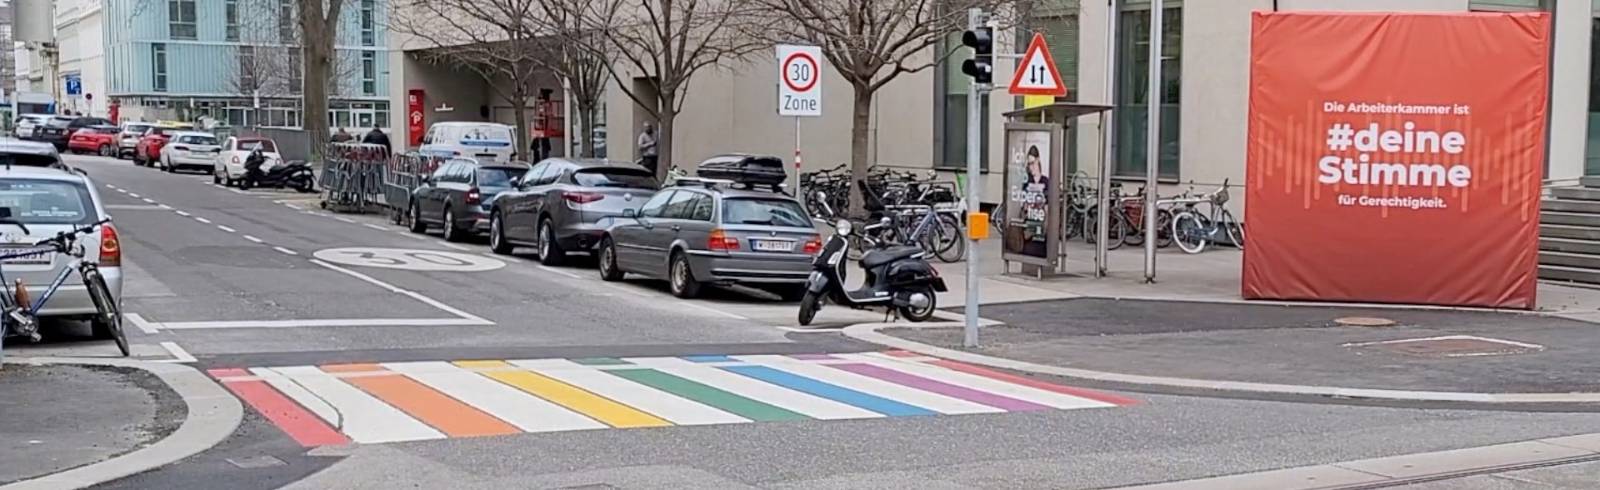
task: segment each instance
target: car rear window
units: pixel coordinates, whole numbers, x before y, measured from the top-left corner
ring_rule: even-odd
[[[102,134],[115,134],[119,132],[119,129],[114,127],[102,127],[98,128],[91,128],[92,132]]]
[[[477,185],[489,187],[510,187],[512,179],[519,177],[525,173],[526,169],[521,168],[503,167],[489,167],[477,169]]]
[[[582,169],[573,173],[573,179],[577,185],[588,187],[610,187],[648,189],[657,189],[659,186],[653,175],[643,170],[620,168],[596,168],[594,169]]]
[[[217,141],[215,137],[202,135],[186,135],[178,138],[178,142],[182,143],[200,145],[216,145]]]
[[[152,126],[145,124],[130,124],[124,127],[126,131],[133,133],[143,133]]]
[[[240,140],[238,143],[238,149],[244,151],[253,151],[258,148],[265,152],[276,152],[275,146],[273,142],[268,140]]]
[[[24,153],[0,153],[0,167],[16,166],[33,167],[48,167],[59,163],[59,158],[51,155],[40,155]]]
[[[798,203],[789,200],[749,198],[737,198],[733,199],[725,199],[723,203],[723,222],[727,224],[753,224],[792,227],[812,227],[811,221]]]
[[[82,184],[72,182],[35,179],[0,179],[0,208],[9,209],[11,221],[26,224],[62,224],[79,225],[92,223],[98,220],[89,194]]]

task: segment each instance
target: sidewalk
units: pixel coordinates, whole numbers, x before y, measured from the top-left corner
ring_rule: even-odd
[[[0,485],[49,474],[106,460],[152,444],[176,430],[186,415],[184,403],[177,394],[155,375],[147,371],[129,368],[57,364],[37,365],[7,363],[0,372],[0,435],[0,462]]]

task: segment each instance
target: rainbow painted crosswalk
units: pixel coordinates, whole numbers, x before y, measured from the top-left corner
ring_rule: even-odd
[[[403,362],[396,363],[214,369],[209,373],[296,441],[308,447],[355,442],[363,444],[560,431],[786,421],[973,414],[1114,407],[1137,403],[1124,397],[1060,385],[952,361],[893,351],[873,353]]]

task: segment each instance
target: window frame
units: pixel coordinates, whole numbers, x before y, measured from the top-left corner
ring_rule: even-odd
[[[196,0],[168,0],[168,35],[171,40],[198,40],[198,14]],[[187,7],[188,18],[184,19],[185,7]]]
[[[239,0],[224,0],[225,33],[224,37],[225,41],[236,42],[240,41],[240,32],[238,4]]]
[[[1145,167],[1147,144],[1145,133],[1149,118],[1148,63],[1138,64],[1140,57],[1149,57],[1148,27],[1151,2],[1134,0],[1124,4],[1117,14],[1118,38],[1114,40],[1118,45],[1114,78],[1116,85],[1113,109],[1124,116],[1115,117],[1115,150],[1112,155],[1112,179],[1144,179],[1147,175]],[[1171,108],[1171,118],[1164,118],[1161,130],[1162,148],[1173,147],[1172,159],[1158,158],[1158,181],[1172,183],[1181,180],[1182,155],[1181,128],[1183,75],[1182,70],[1183,22],[1184,2],[1168,0],[1163,6],[1163,43],[1169,35],[1174,39],[1163,46],[1163,80],[1170,80],[1170,86],[1164,87],[1163,96],[1174,101],[1157,103],[1156,117],[1164,117],[1163,112]],[[1140,19],[1134,15],[1143,16],[1145,29],[1135,29],[1134,23]],[[1145,117],[1131,117],[1134,110],[1145,110]]]
[[[168,53],[166,43],[151,43],[152,67],[152,75],[153,91],[158,92],[166,92],[168,89]]]
[[[652,218],[661,218],[667,204],[677,192],[684,192],[678,189],[671,189],[659,192],[642,204],[639,213],[639,217]],[[658,199],[661,200],[659,206],[652,210],[649,206]]]

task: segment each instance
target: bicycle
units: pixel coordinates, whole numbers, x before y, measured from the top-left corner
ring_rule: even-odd
[[[122,317],[120,310],[96,264],[83,260],[86,251],[77,242],[78,236],[90,233],[111,222],[110,218],[58,234],[53,237],[38,241],[26,248],[0,252],[0,261],[50,253],[62,254],[72,258],[73,263],[63,268],[46,290],[35,300],[30,301],[28,292],[19,283],[15,289],[4,275],[3,265],[0,265],[0,287],[4,294],[0,294],[0,356],[3,357],[4,340],[8,337],[24,337],[35,343],[40,340],[37,312],[52,298],[73,272],[78,273],[97,310],[94,322],[102,325],[110,333],[122,355],[128,358],[130,349],[122,327]],[[15,221],[2,221],[17,226],[26,234],[31,234],[27,226]]]
[[[904,244],[915,244],[944,262],[951,263],[960,261],[964,255],[966,246],[958,219],[952,214],[941,212],[933,206],[925,205],[895,205],[884,207],[892,224],[887,228],[893,235],[890,239]],[[916,217],[910,220],[906,219],[908,215]]]
[[[1244,249],[1244,233],[1242,225],[1237,222],[1224,205],[1229,200],[1228,183],[1226,179],[1219,189],[1210,193],[1191,198],[1172,201],[1183,206],[1183,210],[1175,214],[1172,220],[1172,232],[1173,240],[1185,253],[1196,254],[1203,252],[1208,244],[1220,242],[1223,237],[1239,249]],[[1201,214],[1195,207],[1200,204],[1210,204],[1209,213]]]

